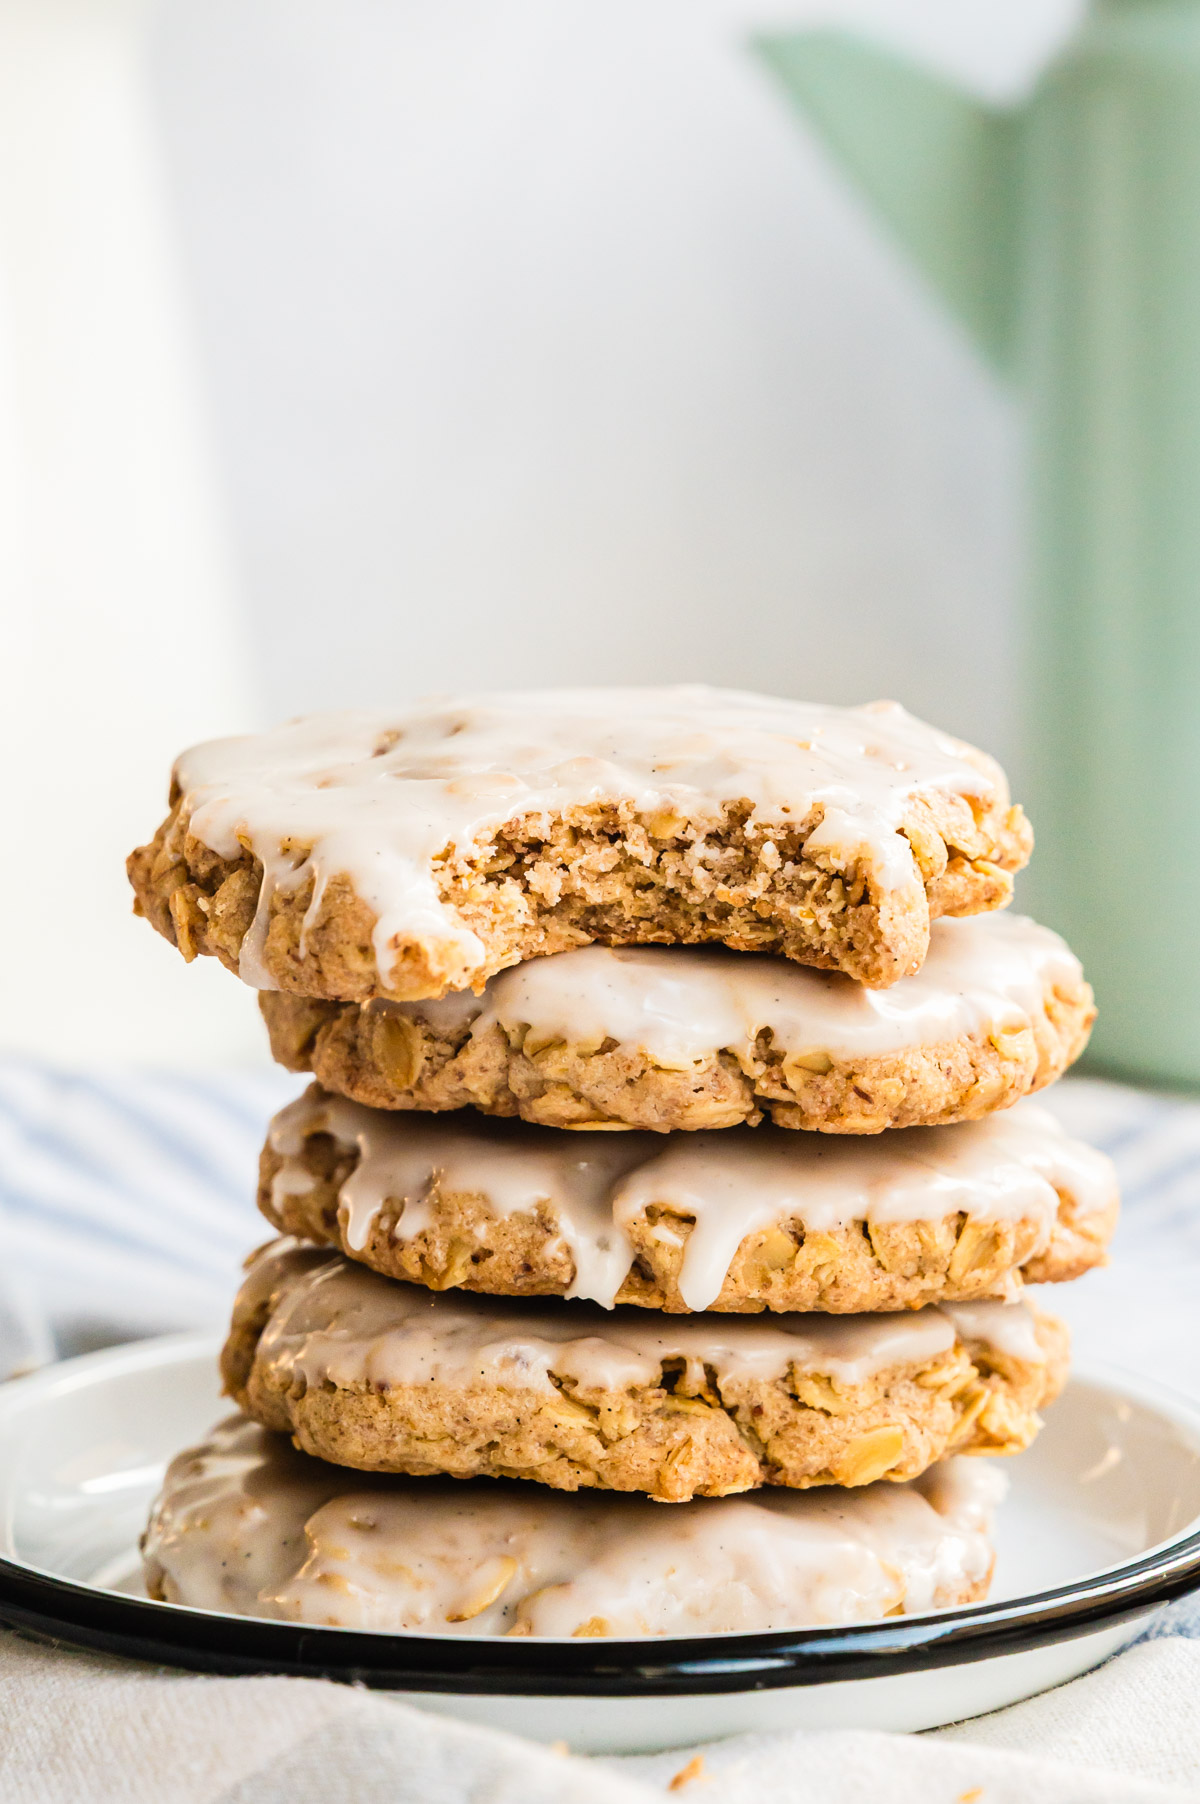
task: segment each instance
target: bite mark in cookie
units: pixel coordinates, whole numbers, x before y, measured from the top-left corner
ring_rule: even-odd
[[[200,745],[177,761],[167,822],[128,862],[139,909],[188,957],[213,953],[252,984],[328,1000],[421,999],[481,985],[499,969],[586,943],[721,942],[741,950],[770,951],[883,988],[920,968],[933,918],[1004,907],[1032,845],[1030,831],[995,762],[886,703],[848,710],[704,688],[545,691],[437,700],[396,712],[317,716],[264,735]]]

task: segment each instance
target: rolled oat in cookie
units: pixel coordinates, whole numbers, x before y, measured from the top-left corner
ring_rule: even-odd
[[[564,1496],[536,1486],[370,1477],[324,1466],[246,1420],[233,1417],[171,1463],[141,1546],[148,1589],[153,1598],[207,1610],[362,1630],[485,1636],[608,1637],[687,1636],[862,1621],[962,1604],[986,1597],[992,1569],[991,1524],[1006,1483],[991,1461],[951,1459],[908,1485],[878,1485],[851,1493],[778,1491],[664,1509],[639,1497]]]
[[[1019,1304],[988,1303],[891,1315],[667,1318],[558,1300],[506,1302],[394,1283],[321,1248],[286,1238],[262,1250],[250,1263],[222,1360],[224,1385],[239,1407],[266,1427],[288,1433],[311,1455],[361,1470],[530,1479],[556,1488],[634,1491],[668,1502],[740,1492],[766,1484],[797,1488],[911,1480],[949,1452],[1008,1453],[1027,1447],[1040,1425],[1038,1410],[1058,1392],[1066,1373],[1066,1335],[1062,1325]]]
[[[640,1132],[572,1134],[473,1114],[436,1117],[368,1109],[314,1087],[275,1117],[261,1158],[259,1207],[276,1229],[338,1248],[386,1275],[427,1285],[517,1296],[566,1295],[675,1311],[812,1310],[839,1313],[918,1308],[932,1302],[1016,1297],[1024,1282],[1066,1281],[1103,1262],[1118,1210],[1114,1168],[1104,1155],[1066,1135],[1046,1109],[1027,1101],[977,1122],[855,1137],[790,1133],[768,1125],[664,1137]]]
[[[1096,1011],[1079,963],[1058,935],[1021,916],[995,913],[934,922],[923,968],[887,990],[868,990],[844,975],[717,947],[586,947],[527,962],[491,978],[480,996],[464,991],[426,1002],[324,1003],[277,990],[259,996],[275,1058],[291,1070],[313,1072],[325,1088],[372,1107],[437,1111],[469,1107],[561,1128],[632,1127],[662,1131],[712,1129],[769,1117],[781,1126],[835,1133],[877,1133],[890,1128],[978,1118],[1054,1081],[1083,1049]]]
[[[722,942],[734,949],[771,952],[884,988],[920,968],[933,918],[1002,908],[1032,847],[1029,828],[994,761],[885,702],[847,709],[699,687],[586,689],[437,698],[397,710],[313,716],[262,735],[215,741],[185,753],[174,768],[168,820],[128,861],[139,910],[188,957],[213,953],[253,985],[327,1000],[422,999],[473,987],[518,961],[587,944]]]

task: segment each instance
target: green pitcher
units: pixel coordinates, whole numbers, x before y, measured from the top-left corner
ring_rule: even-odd
[[[1020,385],[1026,407],[1032,551],[1021,687],[1028,711],[1026,797],[1040,842],[1021,902],[1069,937],[1095,982],[1101,1007],[1092,1064],[1148,1081],[1200,1085],[1200,311],[1200,0],[1100,0],[1073,42],[1019,109],[985,106],[928,73],[840,34],[818,31],[765,37],[758,47],[819,135],[884,217],[993,365]]]

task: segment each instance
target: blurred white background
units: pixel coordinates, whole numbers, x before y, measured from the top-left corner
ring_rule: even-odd
[[[0,23],[19,53],[0,60],[4,194],[0,198],[0,388],[15,396],[12,434],[0,433],[0,514],[16,498],[14,660],[4,747],[29,882],[8,887],[0,929],[24,949],[0,1006],[4,1040],[60,1058],[201,1062],[262,1056],[250,999],[219,970],[191,971],[128,914],[120,860],[160,817],[170,755],[193,738],[307,709],[468,685],[699,678],[847,702],[886,693],[1020,765],[1013,701],[1020,524],[1012,405],[826,162],[747,49],[751,31],[820,21],[857,25],[999,98],[1022,92],[1077,14],[1065,0],[606,0],[112,0],[0,0]],[[55,246],[52,221],[67,219],[70,255]]]

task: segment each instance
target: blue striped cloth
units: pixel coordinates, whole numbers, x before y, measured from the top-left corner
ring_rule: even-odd
[[[269,1234],[255,1207],[256,1165],[269,1115],[302,1088],[304,1081],[272,1069],[199,1076],[64,1072],[12,1061],[0,1064],[0,1372],[118,1341],[185,1327],[223,1325],[244,1255]],[[1072,1326],[1076,1356],[1121,1366],[1200,1397],[1200,1103],[1086,1079],[1068,1079],[1042,1098],[1072,1132],[1109,1152],[1119,1166],[1125,1207],[1108,1268],[1054,1291],[1052,1305]],[[1184,1603],[1161,1617],[1153,1633],[1200,1632],[1200,1603]]]
[[[0,1356],[26,1336],[31,1360],[55,1350],[59,1356],[174,1329],[218,1324],[227,1311],[243,1257],[270,1233],[255,1207],[257,1161],[269,1115],[303,1087],[302,1080],[272,1069],[199,1076],[63,1072],[5,1060],[0,1067]]]

